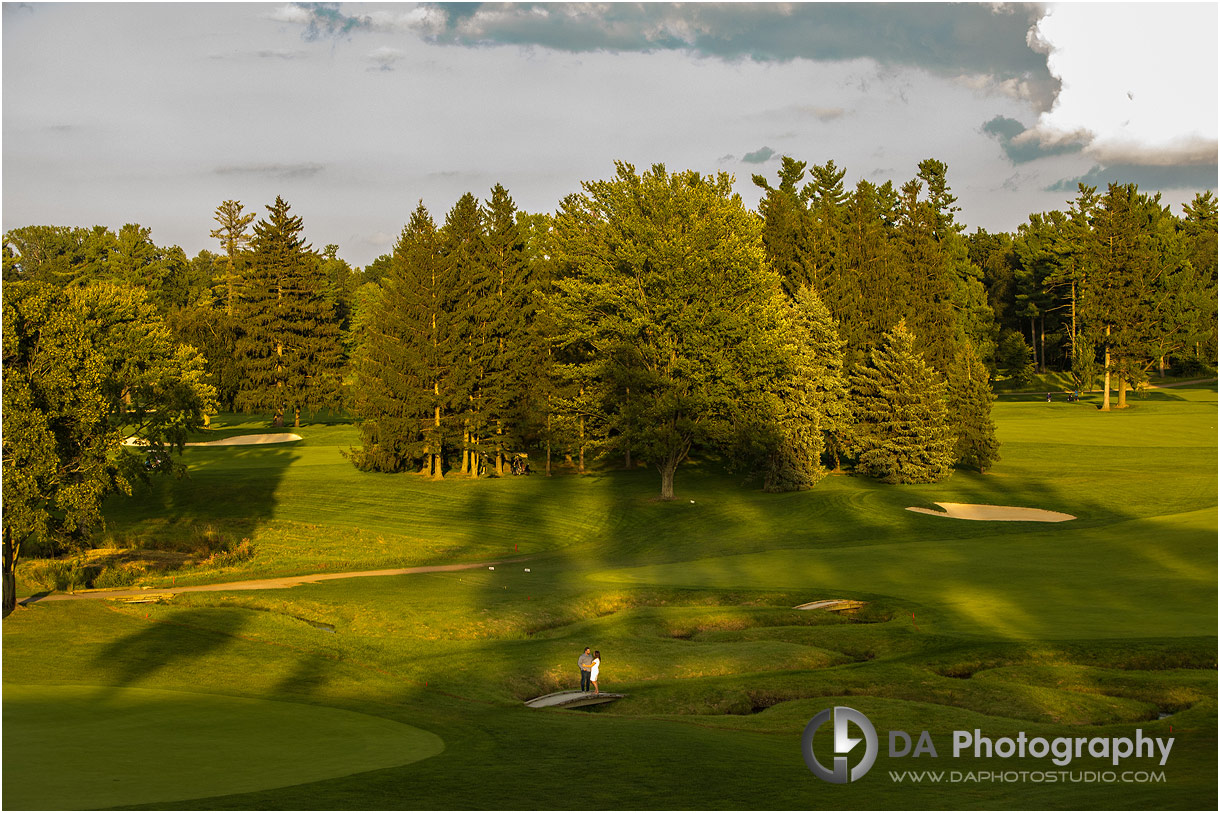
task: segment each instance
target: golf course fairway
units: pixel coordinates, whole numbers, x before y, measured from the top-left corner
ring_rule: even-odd
[[[122,588],[148,588],[138,605],[92,593],[21,605],[4,622],[4,808],[295,809],[301,810],[514,809],[1216,809],[1217,800],[1217,393],[1210,384],[1147,394],[1122,411],[1100,413],[1094,393],[1078,404],[1007,394],[993,404],[1002,458],[986,475],[960,468],[939,484],[887,485],[849,474],[825,476],[812,490],[772,495],[711,459],[693,461],[677,474],[675,501],[659,501],[657,472],[606,460],[584,475],[430,479],[358,471],[342,454],[360,441],[360,427],[345,418],[301,425],[294,444],[188,447],[185,478],[160,478],[106,502],[106,537],[93,553],[123,566],[126,552],[201,557],[204,546],[253,552],[140,575]],[[802,734],[815,715],[843,706],[868,717],[878,739],[876,762],[862,779],[838,786],[816,776],[803,757]],[[954,733],[979,731],[994,740],[1174,738],[1169,758],[1133,757],[1121,763],[1085,753],[1062,766],[1041,755],[953,754]],[[600,690],[624,697],[586,710],[531,709],[523,701],[578,686],[577,658],[586,646],[601,653]],[[1071,514],[1065,522],[959,521],[907,510],[939,503],[1022,507]],[[287,588],[160,593],[172,587],[474,563],[478,568],[329,579]],[[192,442],[267,431],[268,416],[219,415]],[[931,738],[939,756],[891,754],[890,735]],[[33,578],[48,561],[29,561],[18,568],[19,596],[35,596],[50,588]],[[925,770],[974,776],[1016,772],[1018,780],[939,781],[914,775]],[[837,750],[834,727],[825,725],[811,746],[827,764]],[[839,610],[793,608],[827,598],[854,601]],[[1061,771],[1063,781],[1021,780]]]
[[[3,692],[4,800],[5,809],[93,809],[182,800],[199,797],[262,790],[406,764],[439,754],[445,746],[437,735],[398,722],[330,707],[188,692],[115,687],[6,685]]]

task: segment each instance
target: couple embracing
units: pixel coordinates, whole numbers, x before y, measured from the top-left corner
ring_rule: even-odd
[[[581,678],[581,691],[588,692],[591,683],[595,694],[599,694],[598,681],[600,666],[600,650],[590,654],[590,648],[586,647],[578,662]]]

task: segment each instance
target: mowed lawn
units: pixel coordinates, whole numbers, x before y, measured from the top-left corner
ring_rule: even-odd
[[[283,446],[188,449],[189,479],[162,481],[106,506],[110,534],[133,540],[191,534],[206,525],[255,544],[255,558],[230,568],[172,576],[178,582],[530,557],[480,570],[336,581],[284,590],[186,594],[145,606],[98,601],[40,602],[4,622],[5,806],[63,807],[49,787],[106,787],[88,807],[287,808],[1212,808],[1216,801],[1216,394],[1214,386],[1158,391],[1122,413],[1013,395],[994,405],[1003,459],[987,476],[960,471],[942,484],[894,487],[845,476],[830,476],[809,493],[768,495],[708,460],[679,470],[675,502],[658,503],[659,476],[649,469],[443,482],[357,472],[339,453],[357,442],[358,430],[342,422],[302,427],[302,442]],[[849,705],[867,713],[879,729],[929,730],[943,747],[953,729],[983,728],[990,736],[1175,736],[1166,782],[1134,784],[898,783],[887,771],[938,767],[882,754],[870,775],[845,788],[825,785],[804,768],[799,737],[810,716],[829,705]],[[256,714],[230,728],[227,714],[247,701],[269,714],[289,709],[284,755],[260,786],[241,785],[182,719],[208,719],[254,757],[275,729]],[[603,650],[605,688],[628,696],[593,712],[528,710],[519,701],[575,684],[575,658],[586,644]],[[310,715],[342,711],[333,726],[372,720],[377,735],[416,742],[370,749],[382,762],[321,765],[333,739]],[[1042,507],[1079,517],[1063,524],[970,522],[906,512],[939,501]],[[1046,769],[1046,760],[973,759],[939,766],[972,770]],[[859,598],[868,603],[853,616],[790,609],[818,598]],[[257,421],[225,416],[213,435],[266,432]],[[108,756],[82,765],[89,748]]]

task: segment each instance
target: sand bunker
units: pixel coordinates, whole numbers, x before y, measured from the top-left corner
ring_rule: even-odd
[[[293,442],[302,440],[301,436],[291,433],[272,433],[270,434],[244,435],[204,442],[187,442],[184,446],[229,446],[258,445]],[[148,445],[147,441],[140,438],[130,437],[125,440],[124,445],[131,446],[144,446]]]
[[[292,442],[302,440],[301,436],[291,433],[275,433],[271,434],[243,435],[213,441],[199,442],[187,442],[185,446],[222,446],[257,445]]]
[[[823,599],[799,605],[793,608],[797,610],[810,610],[821,609],[829,611],[836,611],[852,609],[857,609],[865,605],[865,602],[856,600],[840,599]]]
[[[933,504],[939,506],[944,510],[937,510],[919,507],[907,507],[909,511],[941,517],[970,520],[993,521],[1050,522],[1061,522],[1075,519],[1077,517],[1065,513],[1022,507],[937,502]]]

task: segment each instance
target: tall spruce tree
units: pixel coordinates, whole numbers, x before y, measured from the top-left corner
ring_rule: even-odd
[[[402,471],[422,463],[421,472],[438,480],[444,476],[446,443],[450,441],[451,412],[455,399],[453,384],[456,358],[461,349],[454,309],[455,285],[441,260],[441,239],[435,224],[421,201],[396,242],[379,295],[372,298],[354,363],[353,407],[361,419],[362,447],[349,455],[358,468],[386,472]]]
[[[941,480],[951,475],[954,456],[955,437],[947,412],[945,380],[915,350],[914,337],[902,322],[884,336],[882,345],[871,353],[869,367],[858,369],[850,376],[855,424],[853,439],[858,471],[886,483],[927,483]]]
[[[484,393],[492,436],[488,439],[497,475],[503,475],[507,450],[522,450],[537,432],[542,418],[542,409],[535,399],[537,391],[533,381],[540,369],[540,358],[545,351],[532,329],[535,306],[531,263],[527,261],[526,242],[513,199],[502,185],[497,184],[484,208],[486,267],[494,293],[491,334],[494,343],[490,350]]]
[[[332,309],[326,302],[326,283],[301,235],[303,227],[301,218],[289,214],[289,205],[278,195],[273,205],[267,206],[268,216],[254,225],[253,250],[243,284],[238,312],[245,330],[235,343],[236,354],[243,364],[244,382],[236,400],[239,408],[272,412],[274,426],[283,426],[287,412],[293,415],[293,426],[299,426],[301,410],[338,406],[342,353],[338,326]]]
[[[454,405],[461,423],[461,473],[477,477],[481,473],[484,456],[494,452],[494,443],[489,436],[493,431],[487,396],[497,343],[495,335],[496,305],[493,279],[489,269],[482,213],[475,195],[466,192],[448,213],[441,234],[441,260],[445,275],[454,285],[454,314],[460,326],[462,351],[455,359],[454,385],[457,389]]]
[[[759,203],[759,212],[763,218],[762,238],[770,265],[780,276],[786,291],[793,295],[802,286],[814,285],[816,271],[811,253],[809,213],[807,207],[808,193],[798,187],[805,176],[806,162],[797,161],[787,156],[782,156],[778,175],[780,183],[778,187],[771,187],[764,175],[757,174],[752,177],[753,183],[766,192]]]
[[[244,213],[242,202],[234,200],[225,200],[217,208],[213,217],[220,227],[210,232],[210,236],[220,241],[226,258],[226,264],[223,278],[225,309],[228,315],[233,316],[238,298],[238,288],[241,279],[240,264],[243,252],[248,248],[252,236],[246,228],[256,219],[255,212]]]

